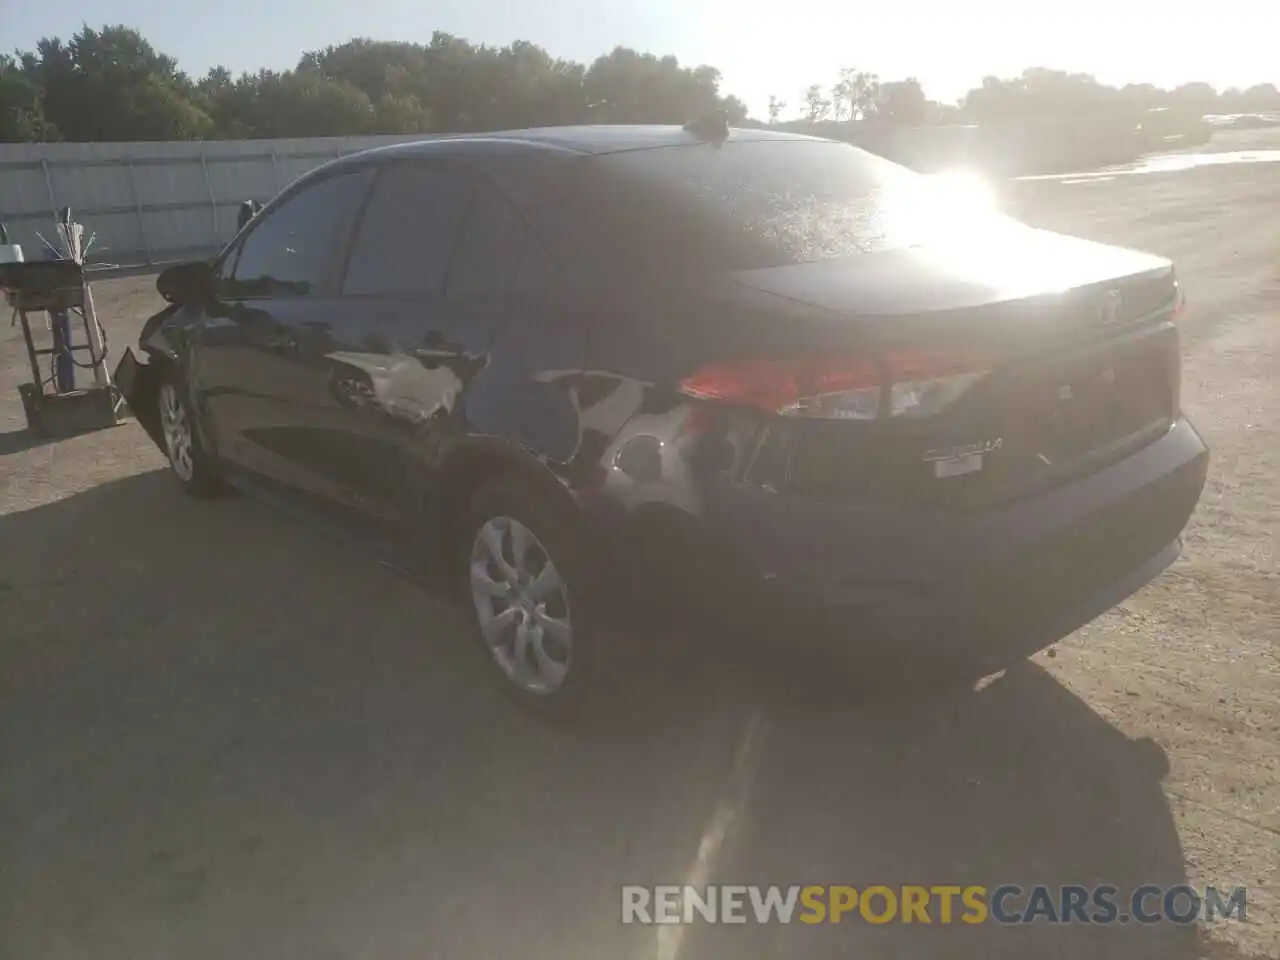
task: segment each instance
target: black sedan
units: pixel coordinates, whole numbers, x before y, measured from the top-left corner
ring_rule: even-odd
[[[305,175],[260,211],[214,261],[171,267],[157,282],[170,306],[150,320],[116,374],[131,406],[189,492],[207,496],[229,485],[265,493],[367,539],[392,563],[424,571],[463,597],[501,685],[533,708],[555,712],[580,707],[638,601],[657,584],[773,622],[800,624],[835,648],[992,670],[1046,646],[1111,607],[1171,564],[1206,477],[1208,450],[1179,407],[1181,289],[1167,260],[1034,230],[933,187],[932,181],[843,143],[711,124],[691,127],[581,127],[444,138],[350,155]]]

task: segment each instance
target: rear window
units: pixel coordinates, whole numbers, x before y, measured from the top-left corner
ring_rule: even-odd
[[[919,174],[846,144],[815,141],[747,141],[716,146],[703,144],[607,154],[589,158],[571,188],[584,207],[584,214],[625,256],[691,269],[743,270],[830,259],[918,244],[926,238],[941,212],[929,209]]]

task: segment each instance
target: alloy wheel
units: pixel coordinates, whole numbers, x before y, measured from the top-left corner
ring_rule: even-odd
[[[174,472],[183,482],[190,482],[194,475],[193,441],[189,419],[185,408],[174,385],[166,383],[161,386],[159,401],[162,428],[167,452]]]
[[[543,695],[555,693],[565,682],[572,660],[573,635],[567,585],[546,548],[529,527],[510,517],[493,517],[480,526],[472,544],[469,567],[471,591],[481,633],[496,663],[510,680],[526,692]]]

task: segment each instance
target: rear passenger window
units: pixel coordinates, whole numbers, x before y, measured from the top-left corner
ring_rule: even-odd
[[[454,255],[445,295],[451,298],[485,296],[501,296],[512,290],[531,290],[543,285],[549,274],[549,263],[537,239],[529,230],[524,220],[503,197],[487,186],[477,185]]]
[[[461,224],[472,192],[472,177],[454,167],[424,163],[408,163],[390,166],[380,174],[358,229],[350,255],[342,290],[343,294],[393,296],[440,295]]]

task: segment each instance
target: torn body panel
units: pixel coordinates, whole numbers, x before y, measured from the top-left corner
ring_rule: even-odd
[[[157,398],[166,364],[179,361],[178,345],[171,339],[166,325],[182,308],[170,305],[147,320],[139,337],[140,356],[127,346],[113,374],[113,380],[128,404],[130,410],[148,435],[161,451],[166,451],[160,422]]]

